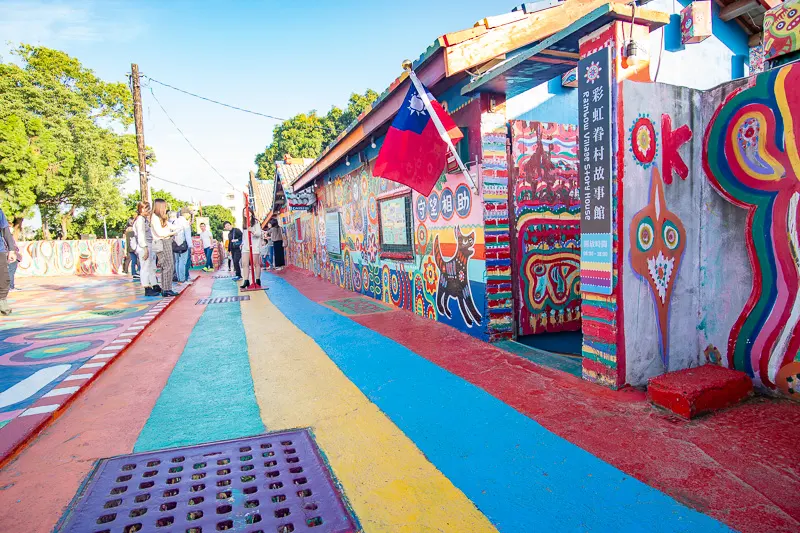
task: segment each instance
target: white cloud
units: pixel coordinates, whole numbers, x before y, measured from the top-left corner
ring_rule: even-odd
[[[0,38],[4,42],[10,42],[14,45],[20,42],[34,44],[55,45],[78,42],[88,43],[104,41],[109,42],[126,42],[134,39],[143,32],[144,27],[136,13],[129,7],[114,1],[85,0],[78,2],[68,2],[60,0],[0,0]]]

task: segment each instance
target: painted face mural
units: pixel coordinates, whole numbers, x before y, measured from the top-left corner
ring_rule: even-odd
[[[727,354],[729,366],[746,372],[765,385],[774,388],[782,368],[793,363],[800,349],[800,242],[798,238],[798,204],[800,198],[800,141],[797,136],[797,126],[800,114],[800,65],[791,65],[759,75],[748,87],[735,91],[717,109],[707,129],[703,157],[704,169],[711,183],[728,201],[749,211],[745,233],[753,275],[753,284],[748,301],[730,333]],[[780,388],[786,388],[785,379]]]
[[[649,203],[634,216],[630,227],[631,257],[631,266],[649,285],[653,295],[660,342],[659,347],[661,357],[665,367],[669,365],[669,310],[671,297],[680,266],[686,239],[685,229],[677,215],[667,209],[664,194],[664,184],[658,168],[654,166],[652,170]]]
[[[770,10],[764,16],[764,51],[766,60],[797,50],[800,46],[800,1],[790,0]]]

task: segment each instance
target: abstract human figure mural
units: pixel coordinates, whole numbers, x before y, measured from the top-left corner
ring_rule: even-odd
[[[664,194],[664,184],[657,166],[652,166],[649,203],[633,217],[630,227],[630,240],[631,244],[630,259],[632,268],[649,285],[653,295],[659,338],[659,350],[664,367],[669,369],[669,314],[671,297],[681,263],[686,241],[686,234],[683,224],[676,214],[668,210]]]
[[[750,296],[730,333],[727,351],[728,366],[747,372],[757,381],[771,388],[779,387],[789,393],[800,365],[796,360],[800,344],[800,244],[798,240],[798,202],[800,198],[800,140],[797,135],[800,117],[800,65],[791,65],[759,75],[747,86],[732,93],[717,109],[706,131],[703,156],[704,169],[711,183],[722,196],[732,203],[749,211],[745,235],[753,277]]]

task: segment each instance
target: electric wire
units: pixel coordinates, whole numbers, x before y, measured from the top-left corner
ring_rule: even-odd
[[[256,115],[279,121],[285,121],[286,119],[263,113],[246,109],[228,104],[187,91],[173,86],[150,77],[142,75],[141,77],[148,79],[148,80],[182,93],[213,103],[226,107],[247,113]]]
[[[210,162],[191,142],[171,117],[155,95],[152,87],[150,87],[150,92],[154,99],[168,119],[187,143],[214,172],[233,189],[242,193],[242,191],[230,181],[218,170]]]
[[[149,177],[154,178],[161,181],[186,188],[204,192],[214,193],[215,191],[210,190],[192,186],[177,182],[166,179],[158,176],[149,171],[147,173]]]

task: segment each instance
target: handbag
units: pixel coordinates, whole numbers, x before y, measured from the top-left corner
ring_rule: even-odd
[[[179,245],[178,245],[175,240],[172,240],[172,249],[173,253],[180,254],[182,254],[188,251],[188,245],[185,239],[183,243]]]

